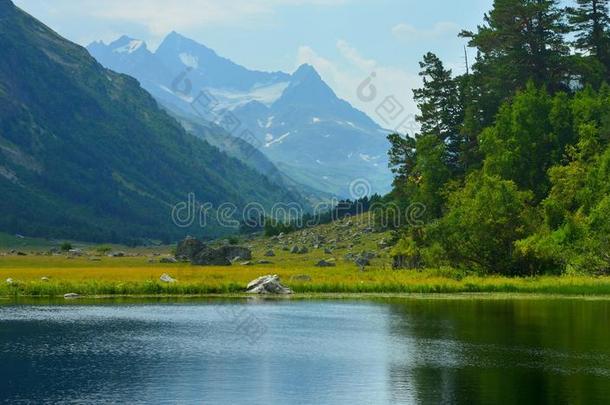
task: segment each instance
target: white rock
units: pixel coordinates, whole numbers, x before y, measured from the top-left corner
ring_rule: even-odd
[[[164,273],[160,278],[160,281],[167,283],[175,283],[177,280],[173,278],[167,274]]]
[[[256,294],[293,294],[292,290],[282,285],[278,276],[276,275],[266,275],[258,278],[250,282],[247,286],[247,293]]]
[[[64,294],[64,298],[67,299],[73,299],[82,297],[79,295],[81,294],[73,293],[66,293],[68,294]]]

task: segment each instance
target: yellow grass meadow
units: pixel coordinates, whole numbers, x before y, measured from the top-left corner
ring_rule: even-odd
[[[366,271],[361,271],[351,263],[339,261],[337,267],[315,268],[311,257],[294,257],[280,261],[281,265],[271,264],[259,264],[250,266],[210,267],[199,267],[184,263],[172,264],[148,263],[145,256],[117,258],[104,257],[93,261],[84,257],[68,259],[64,256],[0,256],[0,296],[60,296],[67,293],[75,293],[91,296],[118,295],[185,295],[236,294],[243,293],[248,282],[262,275],[271,274],[279,275],[283,283],[299,294],[384,293],[521,293],[577,295],[610,295],[610,277],[577,276],[516,278],[468,275],[447,270],[395,271],[386,266],[380,266],[379,261]],[[158,278],[165,273],[176,279],[177,283],[169,284],[161,282]],[[7,283],[6,279],[12,279],[12,283]],[[42,281],[43,276],[49,280]]]

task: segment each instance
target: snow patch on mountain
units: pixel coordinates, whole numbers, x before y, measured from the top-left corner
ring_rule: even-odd
[[[126,53],[130,54],[134,52],[140,48],[144,43],[142,40],[132,40],[127,43],[127,44],[114,49],[113,52],[118,53]]]
[[[183,94],[179,92],[175,92],[163,85],[159,85],[159,86],[162,90],[175,96],[190,104],[191,103],[193,103],[194,99],[194,98],[185,94]]]
[[[268,148],[273,145],[278,143],[282,143],[291,133],[292,132],[289,132],[282,135],[278,138],[266,143],[264,147]]]
[[[187,67],[189,67],[193,69],[197,69],[199,66],[199,60],[197,57],[187,53],[180,53],[179,56],[180,61]]]
[[[209,88],[208,90],[218,101],[222,109],[234,110],[251,102],[258,102],[268,107],[270,106],[281,97],[288,84],[287,82],[275,83],[277,84],[256,86],[247,91],[237,91],[232,89],[220,88]]]

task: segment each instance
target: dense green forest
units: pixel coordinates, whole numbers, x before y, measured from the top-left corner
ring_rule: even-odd
[[[423,225],[403,224],[396,230],[396,252],[411,267],[434,267],[448,265],[476,270],[482,273],[498,273],[514,275],[579,273],[606,274],[610,272],[610,25],[609,0],[579,0],[568,6],[554,0],[497,0],[474,32],[464,31],[460,34],[476,52],[476,59],[464,75],[454,75],[434,53],[427,53],[420,64],[423,87],[413,91],[419,110],[420,133],[414,138],[393,134],[389,136],[391,165],[395,176],[393,191],[384,201],[404,207],[418,202],[427,206]]]

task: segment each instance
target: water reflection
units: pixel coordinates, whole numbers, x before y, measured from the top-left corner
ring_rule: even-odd
[[[403,300],[366,301],[170,301],[133,304],[129,302],[85,305],[81,301],[65,305],[0,305],[0,401],[51,402],[310,403],[322,404],[385,403],[598,403],[610,398],[610,357],[609,302],[574,300]]]
[[[399,401],[415,401],[423,403],[604,403],[610,398],[610,330],[608,326],[610,302],[604,301],[561,300],[460,300],[422,300],[389,303],[392,314],[391,333],[406,348],[394,358],[389,370],[391,396]],[[413,387],[414,394],[404,397],[404,386]]]

